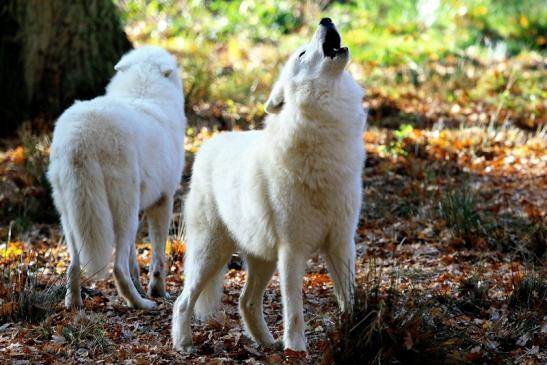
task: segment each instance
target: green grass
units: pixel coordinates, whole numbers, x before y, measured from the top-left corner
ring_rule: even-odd
[[[61,330],[61,334],[66,340],[68,345],[75,349],[86,349],[93,354],[106,352],[112,346],[106,330],[104,321],[100,315],[96,314],[86,314],[82,312],[77,315],[75,320],[71,323],[64,325]]]
[[[527,276],[520,282],[516,285],[509,299],[509,306],[514,309],[527,310],[533,310],[535,309],[543,313],[547,312],[545,308],[547,300],[547,282],[544,277],[543,277],[538,274],[532,274]]]
[[[11,308],[0,313],[0,323],[12,321],[24,321],[28,323],[39,323],[45,320],[54,312],[57,305],[64,297],[66,291],[65,286],[60,283],[41,283],[40,277],[36,265],[21,264],[16,267],[9,267],[8,265],[0,271],[0,288],[7,290],[8,294],[4,299],[5,303],[10,303]],[[30,259],[21,255],[21,263],[25,259]]]
[[[439,212],[441,217],[446,223],[456,237],[466,240],[471,239],[480,226],[480,217],[477,210],[477,200],[469,186],[465,185],[451,191],[447,192],[439,204]]]

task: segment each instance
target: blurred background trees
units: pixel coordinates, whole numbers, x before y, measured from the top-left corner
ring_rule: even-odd
[[[336,21],[352,54],[352,72],[374,93],[395,100],[371,111],[371,118],[384,120],[399,116],[400,106],[393,105],[404,94],[420,92],[437,95],[439,102],[450,106],[471,101],[499,111],[494,118],[496,123],[510,122],[533,130],[545,123],[545,52],[547,45],[547,8],[542,0],[400,0],[356,1],[240,0],[236,1],[120,0],[98,0],[65,2],[60,0],[4,0],[0,6],[0,68],[2,84],[0,99],[0,135],[13,131],[22,121],[41,117],[50,128],[53,119],[76,99],[85,99],[100,95],[113,70],[111,65],[130,47],[121,25],[135,44],[156,43],[177,54],[182,65],[190,124],[199,128],[203,126],[254,128],[263,118],[263,104],[280,64],[292,50],[314,31],[318,18],[328,15]]]
[[[4,0],[0,5],[0,78],[2,82],[0,97],[0,135],[11,134],[26,120],[38,117],[51,128],[51,121],[77,99],[88,99],[102,93],[106,84],[113,73],[113,65],[131,46],[121,26],[116,8],[110,0],[82,0],[74,1],[52,0]]]
[[[380,120],[396,128],[402,123],[415,123],[401,104],[412,102],[403,95],[433,97],[432,109],[441,108],[446,115],[466,103],[483,104],[486,110],[500,111],[480,120],[482,124],[507,122],[529,129],[536,129],[545,123],[545,53],[547,45],[547,8],[542,0],[380,0],[350,1],[244,0],[234,1],[116,0],[124,16],[125,29],[136,44],[157,43],[177,53],[183,68],[190,124],[197,127],[206,126],[253,128],[261,122],[263,115],[262,105],[277,74],[278,67],[293,49],[313,33],[321,16],[330,16],[335,21],[352,56],[351,72],[369,89],[369,94],[382,96],[382,107],[372,105],[371,116],[373,120]],[[429,110],[420,112],[419,122],[427,122]],[[457,117],[456,125],[469,119]],[[448,114],[446,120],[455,119]]]

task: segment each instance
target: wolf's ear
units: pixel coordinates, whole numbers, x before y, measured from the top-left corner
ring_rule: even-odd
[[[130,64],[126,58],[122,58],[114,67],[115,71],[124,71],[129,68]]]
[[[283,87],[278,80],[274,85],[274,86],[270,95],[265,105],[265,111],[270,114],[275,114],[279,113],[283,106],[284,102]]]
[[[159,65],[160,71],[165,78],[166,76],[166,78],[170,76],[176,68],[171,64],[163,63]]]

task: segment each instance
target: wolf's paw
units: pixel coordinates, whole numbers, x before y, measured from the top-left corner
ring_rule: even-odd
[[[281,350],[283,350],[283,342],[281,341],[277,341],[272,337],[270,333],[265,334],[265,335],[262,340],[253,337],[254,341],[261,346],[268,349]]]
[[[65,307],[70,310],[75,309],[79,309],[83,307],[83,302],[81,297],[78,292],[77,296],[72,294],[68,292],[67,292],[64,302],[65,303]]]
[[[282,341],[275,341],[275,342],[265,345],[268,348],[280,351],[284,349],[284,345]]]
[[[148,289],[148,296],[158,298],[162,297],[166,297],[166,292],[165,288],[163,284],[159,282],[152,282]]]
[[[135,303],[134,305],[129,305],[132,307],[138,309],[151,310],[156,308],[157,307],[157,303],[151,300],[145,298],[141,298],[139,303]]]
[[[176,343],[173,346],[173,347],[175,351],[185,353],[192,353],[196,352],[196,348],[191,340],[188,344],[188,342],[180,341],[182,342]]]

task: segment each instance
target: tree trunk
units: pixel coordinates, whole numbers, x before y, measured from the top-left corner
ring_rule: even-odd
[[[39,117],[49,123],[77,99],[88,99],[103,93],[105,87],[114,71],[113,66],[131,46],[121,26],[116,8],[110,0],[2,0],[0,7],[0,135],[10,134],[26,119]]]

